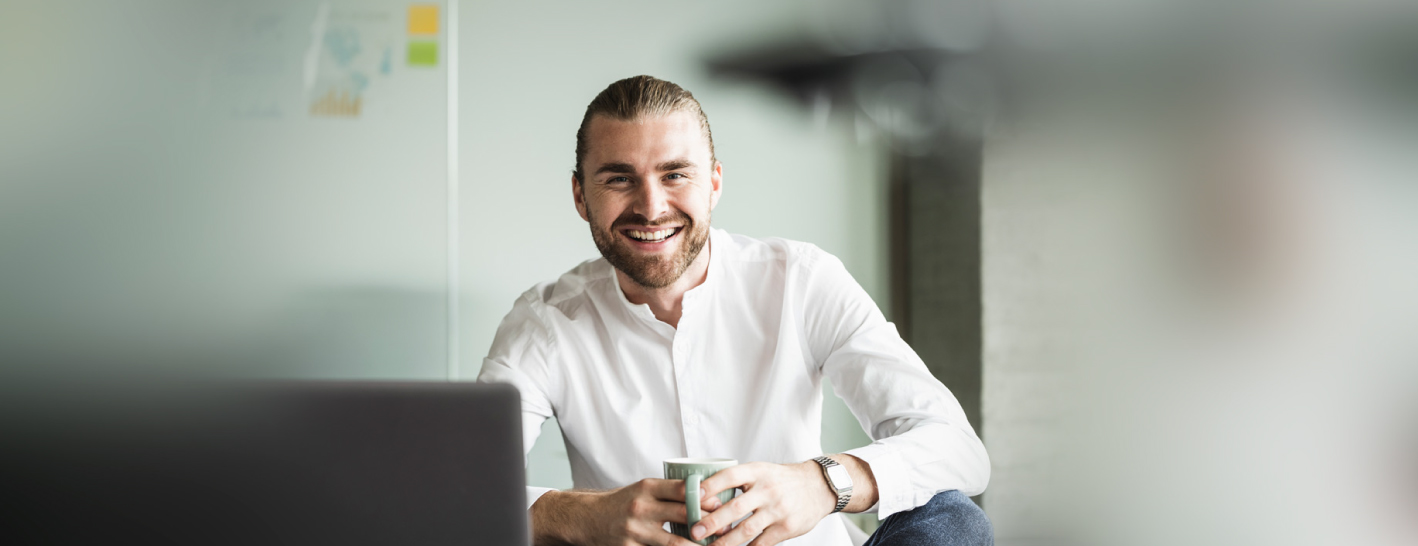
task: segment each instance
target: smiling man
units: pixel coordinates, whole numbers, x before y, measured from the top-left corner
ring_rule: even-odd
[[[536,544],[691,545],[665,530],[667,522],[686,523],[684,481],[660,479],[664,459],[686,457],[724,457],[746,462],[702,481],[706,496],[738,487],[742,493],[726,504],[710,498],[695,537],[719,534],[718,546],[788,544],[845,546],[852,543],[841,512],[874,511],[884,520],[868,545],[991,544],[993,535],[986,516],[966,497],[983,492],[990,474],[987,454],[953,395],[933,376],[836,258],[808,243],[732,235],[710,227],[711,214],[723,192],[723,169],[716,157],[708,120],[694,96],[675,84],[645,75],[614,82],[590,103],[577,134],[576,164],[571,181],[572,198],[602,255],[524,293],[501,324],[478,380],[514,383],[521,391],[525,447],[530,450],[547,418],[558,417],[577,489],[565,492],[529,487],[529,510]],[[829,379],[874,442],[841,454],[821,453],[822,380]]]

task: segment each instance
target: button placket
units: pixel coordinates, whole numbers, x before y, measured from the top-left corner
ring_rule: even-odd
[[[702,386],[695,383],[701,378],[698,370],[694,369],[692,350],[694,344],[693,329],[698,317],[698,298],[703,290],[697,289],[689,292],[682,301],[683,311],[672,341],[671,353],[676,373],[676,383],[680,396],[680,419],[687,451],[686,455],[691,457],[704,456],[706,445],[699,427],[701,421],[700,402],[698,395]]]
[[[695,391],[690,384],[690,377],[683,347],[682,337],[677,331],[671,341],[670,352],[675,375],[675,382],[679,397],[679,414],[686,450],[686,456],[694,456],[700,449],[698,439],[692,431],[695,430],[694,423],[688,418],[692,415],[695,402]]]

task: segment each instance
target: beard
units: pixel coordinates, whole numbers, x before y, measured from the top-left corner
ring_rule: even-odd
[[[644,288],[657,289],[666,287],[678,280],[694,261],[707,243],[709,236],[709,225],[707,221],[701,224],[683,212],[676,210],[653,222],[648,221],[643,215],[627,212],[615,220],[608,229],[602,228],[588,208],[587,213],[593,240],[601,254],[616,268]],[[643,225],[649,227],[674,223],[683,224],[682,228],[673,237],[680,237],[677,250],[668,255],[646,255],[637,250],[617,232],[617,227],[625,225]]]

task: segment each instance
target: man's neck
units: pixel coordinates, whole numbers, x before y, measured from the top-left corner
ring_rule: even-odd
[[[653,289],[639,285],[617,268],[616,273],[617,279],[626,297],[631,303],[648,305],[656,318],[676,328],[681,317],[683,297],[688,291],[702,284],[707,278],[712,242],[706,244],[703,250],[675,282],[663,288]]]

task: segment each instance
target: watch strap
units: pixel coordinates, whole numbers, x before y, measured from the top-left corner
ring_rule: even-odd
[[[851,498],[852,488],[840,489],[837,484],[833,482],[832,478],[828,471],[830,467],[841,466],[836,461],[829,457],[824,456],[814,457],[813,461],[817,462],[821,467],[825,478],[829,486],[837,495],[837,501],[833,513],[842,511],[848,504]]]

